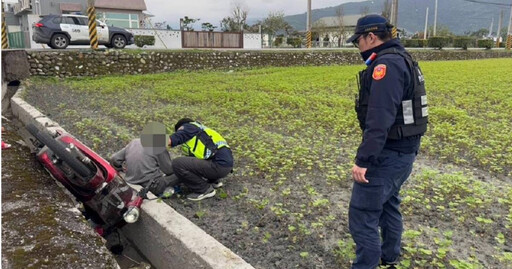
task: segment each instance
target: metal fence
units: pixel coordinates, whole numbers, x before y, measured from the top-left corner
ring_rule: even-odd
[[[352,44],[342,43],[334,41],[312,41],[312,48],[351,48],[355,47]],[[285,42],[280,44],[277,47],[274,42],[272,45],[272,48],[293,48],[293,46]],[[271,47],[268,40],[263,40],[262,43],[262,48],[271,48]],[[306,41],[305,38],[297,48],[306,48]]]
[[[9,48],[25,48],[25,42],[24,33],[22,32],[11,32],[13,33],[8,33]]]
[[[182,31],[182,47],[185,48],[243,48],[243,33],[223,32],[196,31],[195,31]]]

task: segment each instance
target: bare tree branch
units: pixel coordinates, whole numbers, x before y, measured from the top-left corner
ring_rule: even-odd
[[[242,31],[250,27],[246,23],[249,11],[245,3],[241,0],[236,0],[231,3],[232,7],[231,16],[224,17],[221,22],[221,27],[223,31],[234,32]]]
[[[344,17],[344,11],[342,6],[339,6],[337,10],[336,11],[338,26],[338,45],[340,46],[344,43],[345,39],[346,30],[345,26]]]

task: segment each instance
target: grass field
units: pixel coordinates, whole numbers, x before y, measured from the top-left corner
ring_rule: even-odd
[[[353,257],[353,244],[348,233],[347,214],[351,183],[349,171],[361,136],[353,106],[357,88],[355,74],[364,66],[332,66],[328,67],[304,67],[270,68],[229,72],[181,72],[150,75],[59,80],[51,79],[34,79],[28,82],[27,99],[93,148],[106,156],[120,148],[138,133],[147,121],[157,121],[172,126],[180,118],[187,115],[222,133],[233,149],[236,161],[235,173],[227,179],[227,186],[215,200],[198,204],[190,204],[179,198],[169,201],[173,206],[258,268],[280,268],[264,253],[283,245],[290,266],[327,268],[346,267]],[[406,231],[404,235],[404,252],[401,268],[512,268],[512,59],[481,60],[420,63],[425,76],[429,102],[430,123],[414,173],[402,192]],[[251,217],[234,217],[224,224],[223,220],[232,210]],[[227,226],[230,233],[224,239],[225,229],[208,226],[209,220]],[[238,240],[252,241],[256,250],[245,249]],[[270,260],[261,264],[260,257]],[[213,210],[220,204],[223,210]]]

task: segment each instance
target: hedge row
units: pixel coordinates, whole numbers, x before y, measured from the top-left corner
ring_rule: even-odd
[[[427,45],[427,40],[423,39],[404,39],[403,42],[405,47],[415,47],[413,48],[422,47],[426,47]]]
[[[473,37],[431,37],[426,40],[424,39],[403,39],[402,42],[405,47],[419,48],[420,47],[429,47],[441,49],[444,47],[452,46],[455,48],[460,48],[465,50],[470,47],[474,47],[490,49],[494,47],[496,42],[490,39],[482,39],[478,40]],[[500,45],[500,47],[504,47],[503,42]]]
[[[146,35],[136,35],[134,38],[134,42],[137,47],[144,47],[144,45],[151,46],[155,44],[155,38],[154,36]]]

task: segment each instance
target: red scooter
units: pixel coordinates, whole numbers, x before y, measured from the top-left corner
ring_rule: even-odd
[[[32,141],[37,150],[36,157],[50,174],[67,188],[85,207],[85,215],[98,225],[96,229],[100,234],[107,233],[116,227],[120,227],[126,223],[133,223],[138,220],[143,199],[147,192],[146,188],[138,192],[131,188],[108,162],[68,133],[58,131],[53,135],[46,131],[41,131],[34,124],[30,124],[25,128],[37,139]]]

